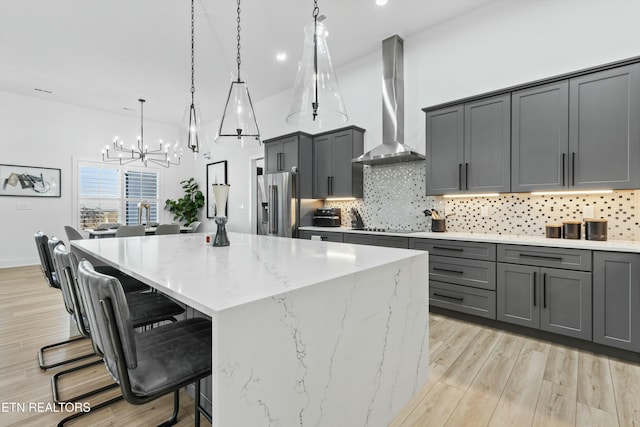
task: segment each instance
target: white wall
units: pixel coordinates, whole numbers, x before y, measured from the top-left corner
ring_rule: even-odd
[[[61,169],[61,198],[13,197],[0,197],[0,267],[37,264],[39,262],[33,236],[39,229],[51,236],[56,236],[66,241],[63,225],[72,225],[73,215],[73,159],[100,161],[101,157],[100,151],[116,134],[127,141],[133,141],[139,133],[139,115],[118,115],[0,91],[0,163],[57,168]],[[178,181],[192,176],[194,160],[186,155],[181,166],[165,169],[161,167],[163,177],[161,184],[161,207],[166,197],[175,198],[183,195]],[[176,127],[150,122],[145,119],[145,139],[152,148],[158,138],[174,139],[177,131]],[[172,221],[169,212],[161,211],[161,221]],[[16,204],[28,204],[31,210],[16,210]]]
[[[637,35],[637,18],[640,14],[640,2],[625,0],[598,1],[588,0],[545,0],[529,1],[499,0],[417,35],[405,38],[405,142],[421,153],[425,152],[424,114],[422,108],[527,82],[640,55],[640,39]],[[350,119],[348,123],[365,128],[365,152],[381,142],[381,50],[362,57],[336,70]],[[249,158],[256,155],[256,150],[228,152],[214,149],[214,160],[230,159],[231,181],[229,229],[249,233],[248,188]],[[287,90],[255,105],[256,116],[264,139],[296,131],[284,121],[289,106],[290,94]],[[329,47],[339,41],[329,39]]]

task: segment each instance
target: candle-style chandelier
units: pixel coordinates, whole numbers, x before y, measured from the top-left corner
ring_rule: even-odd
[[[124,146],[124,141],[120,139],[116,136],[113,141],[112,146],[107,145],[102,151],[102,158],[104,162],[118,162],[123,165],[139,160],[147,167],[149,162],[168,168],[171,165],[179,165],[183,153],[183,149],[179,147],[177,141],[173,147],[169,144],[164,144],[162,140],[159,141],[159,149],[153,150],[149,150],[149,146],[144,143],[143,116],[143,111],[144,99],[139,99],[140,105],[141,123],[140,134],[137,138],[137,145],[132,145],[128,148]],[[118,153],[118,156],[112,156],[111,151]]]

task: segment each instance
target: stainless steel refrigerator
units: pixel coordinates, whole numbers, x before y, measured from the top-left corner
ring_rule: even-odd
[[[258,175],[257,228],[257,233],[263,235],[271,235],[285,237],[298,237],[298,227],[312,224],[312,216],[316,208],[322,206],[322,201],[314,200],[300,199],[297,184],[298,173],[285,172]]]

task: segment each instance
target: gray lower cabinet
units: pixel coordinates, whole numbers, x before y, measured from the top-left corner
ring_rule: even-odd
[[[321,134],[315,135],[313,139],[313,198],[342,197],[363,197],[363,164],[352,164],[351,159],[360,156],[364,150],[364,130],[353,126]]]
[[[462,286],[449,283],[430,280],[429,287],[430,301],[430,305],[457,311],[473,315],[492,319],[496,319],[495,303],[496,305],[495,292],[466,286]]]
[[[497,305],[496,309],[497,320],[543,330],[559,334],[587,340],[592,340],[592,278],[590,272],[537,266],[543,264],[554,266],[563,261],[557,259],[554,249],[546,255],[539,250],[550,250],[553,248],[536,248],[538,251],[532,261],[539,265],[513,264],[502,262],[497,262],[497,281],[496,285]],[[510,253],[509,245],[498,245],[498,261],[505,259],[501,254]],[[520,262],[529,262],[526,258],[520,258]],[[522,250],[528,247],[514,246]]]
[[[640,254],[595,251],[593,255],[593,342],[632,351],[640,352]]]
[[[310,240],[315,236],[319,237],[321,241],[343,242],[343,232],[316,231],[300,230],[299,233],[298,238],[302,239],[306,239]]]
[[[640,126],[638,120],[640,116],[640,63],[590,74],[570,80],[569,156],[570,184],[573,188],[590,189],[598,188],[617,189],[634,189],[640,187]]]
[[[569,111],[569,85],[568,81],[512,92],[512,113],[511,192],[525,192],[547,190],[558,190],[566,188],[568,171]]]
[[[378,235],[355,233],[344,233],[343,239],[344,243],[348,243],[368,245],[400,248],[407,249],[409,246],[409,240],[407,237]]]

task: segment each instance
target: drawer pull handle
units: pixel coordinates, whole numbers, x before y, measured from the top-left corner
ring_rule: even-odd
[[[435,271],[439,271],[452,273],[459,274],[464,274],[464,271],[455,270],[443,268],[435,267],[431,268]]]
[[[465,250],[462,248],[456,248],[446,247],[434,246],[433,249],[444,250],[460,252],[462,252]]]
[[[525,254],[520,253],[518,257],[527,258],[542,259],[555,261],[562,262],[563,258],[561,257],[545,256],[541,255]]]
[[[450,299],[455,300],[461,302],[465,301],[464,300],[464,298],[458,297],[454,297],[446,295],[441,294],[434,292],[433,295],[436,296]]]

